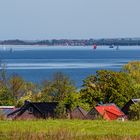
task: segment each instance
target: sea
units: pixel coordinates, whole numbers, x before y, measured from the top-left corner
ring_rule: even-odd
[[[40,84],[45,80],[50,80],[56,72],[61,72],[65,74],[70,77],[78,88],[80,88],[83,84],[83,80],[87,77],[96,73],[97,70],[105,69],[107,70],[120,71],[124,65],[131,61],[133,61],[140,60],[140,46],[121,46],[117,47],[113,46],[114,47],[106,46],[99,46],[95,49],[91,46],[36,46],[27,46],[21,45],[17,46],[11,45],[1,45],[0,48],[0,57],[1,69],[4,65],[5,67],[8,78],[9,77],[13,74],[16,74],[21,76],[27,81],[29,81]]]

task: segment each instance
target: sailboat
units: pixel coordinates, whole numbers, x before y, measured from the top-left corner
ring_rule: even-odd
[[[94,51],[96,48],[97,50],[97,45],[95,43],[93,46]]]
[[[110,45],[109,48],[114,48],[114,45]]]

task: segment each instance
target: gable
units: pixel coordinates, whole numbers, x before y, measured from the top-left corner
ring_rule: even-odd
[[[86,116],[87,112],[83,109],[80,107],[78,107],[74,109],[71,113],[72,118],[75,119],[86,119]]]
[[[95,119],[99,118],[99,114],[97,110],[94,108],[92,109],[88,112],[86,116],[88,120],[89,119]]]

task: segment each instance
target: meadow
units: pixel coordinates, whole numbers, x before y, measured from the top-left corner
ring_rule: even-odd
[[[35,140],[39,140],[37,139],[44,140],[94,140],[139,140],[140,138],[140,121],[127,121],[123,122],[119,121],[106,121],[100,120],[96,121],[88,120],[32,120],[24,121],[18,120],[20,121],[0,121],[0,140],[31,140],[29,139]]]

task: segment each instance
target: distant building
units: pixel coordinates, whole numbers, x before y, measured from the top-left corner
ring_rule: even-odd
[[[55,110],[58,105],[58,102],[33,102],[25,101],[24,105],[20,108],[8,114],[7,117],[14,119],[31,119],[44,118],[42,119],[50,118],[54,118],[56,115]]]
[[[16,110],[15,106],[0,106],[0,114],[6,117],[7,117],[8,114]]]
[[[87,112],[82,108],[78,106],[71,112],[71,119],[86,119]]]
[[[106,120],[111,120],[124,119],[126,118],[125,114],[113,103],[111,104],[107,104],[99,105],[89,111],[87,115],[87,119],[95,119],[102,118]]]
[[[129,114],[129,110],[131,105],[134,104],[138,103],[139,101],[140,103],[140,99],[132,99],[130,100],[126,103],[122,109],[122,110],[127,116]]]

